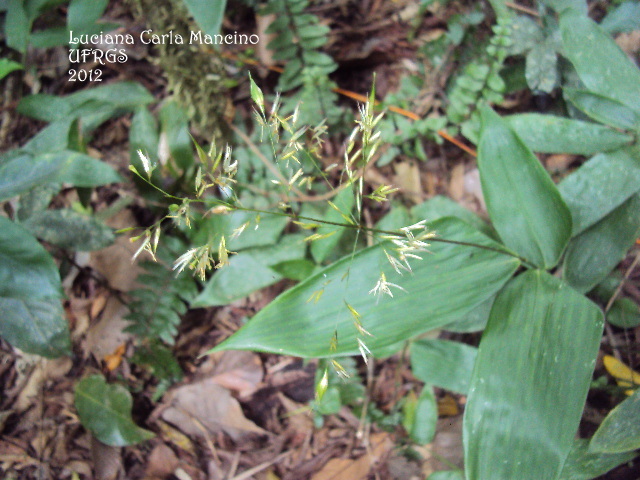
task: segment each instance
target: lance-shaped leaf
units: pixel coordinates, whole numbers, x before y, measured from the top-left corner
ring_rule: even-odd
[[[635,110],[640,112],[640,71],[604,30],[585,15],[580,15],[573,11],[568,11],[560,16],[560,27],[565,54],[575,68],[581,80],[589,91],[614,99]]]
[[[366,249],[353,256],[347,256],[281,295],[227,340],[212,350],[239,349],[264,351],[306,357],[324,357],[336,355],[357,355],[359,351],[353,315],[345,303],[346,302],[361,315],[362,326],[373,335],[363,339],[375,355],[376,350],[457,320],[497,292],[519,266],[519,261],[513,257],[499,252],[503,247],[457,219],[444,218],[429,225],[440,237],[456,241],[477,243],[484,248],[435,242],[429,248],[431,253],[423,252],[423,260],[412,260],[413,274],[398,275],[390,265],[385,255],[384,248],[391,254],[393,246],[387,243]],[[406,292],[392,287],[394,297],[383,296],[377,299],[369,293],[382,273],[391,282],[400,285]],[[333,333],[337,331],[338,343],[335,352],[330,349]]]
[[[625,400],[612,410],[603,421],[591,440],[589,447],[589,452],[608,453],[620,453],[629,452],[640,448],[640,424],[637,419],[640,418],[640,388],[634,394]]]
[[[99,375],[91,375],[82,379],[75,387],[75,405],[82,423],[100,442],[112,446],[125,446],[135,444],[152,438],[154,434],[137,426],[131,418],[132,401],[130,393],[125,387],[115,384],[107,384],[103,376]]]
[[[465,414],[463,434],[467,480],[524,480],[557,479],[570,450],[581,416],[595,362],[604,323],[599,308],[560,280],[542,271],[532,270],[521,275],[506,285],[497,297],[480,344]]]
[[[573,236],[577,235],[603,218],[640,190],[640,162],[637,158],[640,152],[637,147],[628,147],[613,152],[603,153],[595,156],[586,162],[577,170],[566,177],[558,186],[560,192],[571,212],[573,223]]]
[[[413,374],[422,381],[444,389],[463,394],[467,394],[472,373],[477,354],[477,348],[458,342],[436,339],[422,339],[411,343],[411,365]]]
[[[483,191],[488,211],[496,230],[506,245],[537,266],[547,268],[553,267],[558,261],[571,235],[571,215],[552,180],[532,152],[502,118],[485,105],[481,110],[483,124],[478,152],[478,163]]]
[[[589,444],[589,440],[585,439],[576,439],[564,465],[559,480],[591,480],[604,474],[621,464],[631,461],[637,455],[633,452],[614,454],[590,453],[588,450]]]
[[[640,194],[636,194],[601,220],[571,240],[564,261],[564,279],[577,290],[581,292],[589,291],[608,275],[611,271],[624,257],[628,249],[632,247],[640,231]]]
[[[583,121],[549,115],[532,114],[521,114],[505,117],[511,127],[530,149],[537,152],[550,153],[566,153],[582,155],[592,155],[600,152],[617,149],[632,141],[632,137],[601,125]]]
[[[608,97],[584,90],[580,90],[564,87],[563,92],[564,97],[578,109],[594,120],[617,128],[629,130],[639,124],[638,115],[635,111],[618,101]]]

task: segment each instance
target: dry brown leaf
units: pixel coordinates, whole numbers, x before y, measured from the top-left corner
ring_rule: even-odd
[[[633,58],[640,52],[640,30],[636,30],[631,32],[619,34],[615,40],[619,47],[628,55]]]
[[[168,406],[162,410],[161,417],[166,421],[174,425],[187,435],[205,436],[204,428],[210,434],[224,432],[237,441],[248,433],[267,434],[267,432],[256,425],[245,417],[238,401],[232,397],[230,391],[216,383],[211,377],[202,381],[179,387],[169,392],[163,399],[163,404]]]
[[[213,371],[212,381],[225,388],[237,392],[240,397],[247,397],[257,389],[263,377],[262,363],[258,355],[247,351],[232,351],[224,351]]]
[[[412,161],[403,161],[395,164],[394,163],[395,175],[394,185],[401,189],[414,204],[420,203],[422,196],[422,191],[419,168],[416,162]]]
[[[91,439],[91,451],[95,474],[95,480],[116,480],[119,476],[123,469],[121,454],[121,448],[117,447],[108,446],[102,443],[93,437]]]
[[[479,170],[476,168],[465,173],[464,178],[464,187],[465,191],[473,196],[477,201],[480,207],[480,214],[486,214],[486,204],[484,198],[480,179]]]
[[[351,459],[335,458],[331,460],[318,472],[312,478],[312,480],[342,480],[346,479],[353,480],[362,480],[366,479],[371,468],[379,459],[390,451],[394,447],[394,443],[388,433],[378,433],[371,435],[370,440],[371,450],[356,460]]]
[[[261,40],[256,47],[256,55],[261,64],[268,67],[275,64],[273,57],[273,51],[267,47],[268,43],[276,36],[265,32],[271,24],[276,18],[275,14],[270,14],[268,15],[256,15],[256,28],[258,36]]]
[[[463,417],[464,416],[460,415],[456,417],[450,417],[438,420],[436,434],[433,443],[434,458],[432,466],[435,471],[451,469],[451,463],[459,468],[463,467],[462,423]],[[439,458],[445,459],[442,462],[435,460]]]
[[[460,414],[460,411],[457,402],[453,396],[446,394],[443,398],[439,399],[437,404],[438,408],[438,416],[455,416]]]
[[[156,423],[162,433],[162,438],[171,443],[180,449],[185,451],[195,456],[195,448],[190,438],[172,426],[159,419]]]
[[[145,475],[147,477],[156,477],[162,479],[166,478],[173,474],[179,465],[179,461],[172,449],[164,444],[158,444],[152,451],[148,459]]]
[[[454,200],[458,202],[461,200],[464,195],[465,191],[465,167],[463,163],[459,163],[452,169],[451,176],[448,189],[450,197]]]

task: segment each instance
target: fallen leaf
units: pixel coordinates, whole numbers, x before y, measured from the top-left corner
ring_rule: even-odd
[[[172,449],[164,444],[159,444],[154,448],[149,456],[145,473],[146,477],[157,477],[163,479],[167,478],[175,472],[179,465],[179,461]]]
[[[108,371],[112,371],[116,369],[121,363],[123,359],[123,356],[126,350],[126,345],[127,344],[123,343],[116,348],[113,353],[109,354],[104,357],[105,364]]]
[[[192,384],[181,386],[169,392],[163,399],[163,405],[169,405],[162,410],[161,417],[166,421],[176,426],[184,433],[190,436],[205,436],[204,428],[210,434],[225,432],[236,441],[240,440],[244,435],[251,433],[263,435],[268,433],[256,425],[245,417],[238,401],[232,397],[230,391],[216,383],[212,377]]]
[[[640,385],[640,373],[633,370],[626,365],[610,355],[605,355],[603,358],[603,363],[608,373],[615,378],[618,385],[624,387],[630,387],[634,385]],[[627,390],[625,395],[632,395],[634,390]]]
[[[116,480],[123,467],[122,468],[121,448],[108,446],[102,443],[94,437],[92,435],[91,451],[95,474],[95,480]]]
[[[225,388],[237,392],[240,397],[246,397],[255,391],[262,380],[263,374],[262,363],[258,355],[247,351],[236,351],[224,351],[213,371],[212,381]]]
[[[452,170],[451,175],[451,179],[449,183],[449,188],[448,188],[450,197],[458,203],[463,197],[465,192],[465,167],[463,163],[458,163]]]
[[[372,466],[378,461],[394,447],[394,443],[389,434],[385,433],[377,433],[370,436],[370,445],[371,449],[364,455],[357,459],[352,459],[336,458],[332,459],[318,472],[312,478],[312,480],[341,480],[345,479],[354,480],[363,480],[367,478]]]
[[[402,190],[403,193],[415,204],[420,203],[422,196],[422,188],[420,180],[420,172],[417,163],[413,161],[403,161],[394,164],[395,172],[396,173],[395,178],[394,185]]]

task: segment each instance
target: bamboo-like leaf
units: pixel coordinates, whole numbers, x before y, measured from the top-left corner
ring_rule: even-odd
[[[558,279],[542,271],[532,269],[507,284],[497,297],[480,344],[465,414],[463,433],[467,480],[556,480],[570,451],[581,416],[595,362],[604,323],[599,308]]]
[[[477,354],[477,348],[458,342],[435,339],[422,339],[411,343],[411,364],[413,374],[422,381],[444,389],[467,395],[472,373]]]
[[[576,439],[564,465],[559,480],[590,480],[603,475],[619,465],[632,460],[637,455],[633,452],[618,454],[605,454],[591,453],[588,451],[589,441],[585,439]]]
[[[600,152],[617,149],[632,141],[632,137],[603,126],[588,122],[549,115],[532,114],[521,114],[505,117],[511,127],[530,149],[537,152],[550,153],[566,153],[582,155],[592,155]]]
[[[640,190],[640,162],[637,158],[640,152],[637,147],[629,147],[610,152],[597,155],[586,162],[576,171],[566,177],[558,186],[559,190],[571,213],[573,221],[573,236],[577,235],[606,216]]]
[[[560,27],[565,54],[575,68],[581,80],[589,91],[617,100],[636,111],[640,112],[640,72],[637,67],[616,44],[610,36],[598,25],[585,15],[580,15],[573,11],[568,11],[560,16]]]
[[[488,211],[495,228],[506,245],[537,266],[547,268],[553,267],[558,261],[571,235],[571,214],[551,179],[535,156],[504,120],[488,107],[484,106],[481,110],[483,124],[478,152],[478,163],[483,191]]]
[[[347,256],[283,294],[261,311],[240,330],[212,350],[249,349],[307,357],[321,357],[358,354],[357,334],[351,314],[345,305],[346,300],[362,317],[362,326],[374,336],[365,338],[367,346],[375,353],[377,349],[394,344],[428,330],[440,327],[457,320],[498,291],[519,265],[519,261],[511,256],[481,248],[433,242],[429,253],[425,253],[422,260],[413,260],[413,273],[400,277],[389,264],[382,246],[368,248],[353,256]],[[441,237],[457,241],[474,242],[490,249],[501,249],[502,247],[464,223],[452,218],[444,218],[430,225]],[[391,282],[401,285],[407,292],[394,291],[394,297],[375,298],[368,293],[374,286],[382,271]],[[335,330],[338,334],[338,345],[335,353],[330,350],[330,342]],[[384,244],[390,252],[392,245]]]
[[[585,292],[590,290],[607,276],[611,271],[624,257],[628,249],[632,247],[640,231],[640,194],[636,194],[604,218],[571,240],[566,253],[563,272],[565,280],[578,291]]]
[[[606,453],[620,453],[629,452],[640,448],[640,424],[637,419],[640,418],[640,389],[637,389],[634,394],[622,402],[609,413],[596,432],[591,440],[589,447],[589,452]]]
[[[578,109],[594,120],[617,128],[630,130],[640,123],[638,119],[638,115],[635,111],[618,101],[608,97],[584,90],[580,90],[564,87],[563,92],[564,97]]]

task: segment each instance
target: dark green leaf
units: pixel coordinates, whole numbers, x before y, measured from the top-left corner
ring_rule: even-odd
[[[63,116],[69,113],[69,106],[63,97],[56,96],[48,94],[34,94],[22,98],[17,107],[17,111],[21,114],[41,121],[52,122],[59,119]]]
[[[40,157],[36,159],[27,154],[22,154],[5,163],[0,166],[0,202],[27,191],[33,187],[49,181],[57,175],[65,159],[52,155]]]
[[[9,74],[14,71],[24,69],[23,65],[17,62],[4,58],[0,59],[0,81]]]
[[[559,480],[591,480],[604,474],[621,464],[631,461],[637,455],[633,452],[618,454],[600,454],[588,452],[589,441],[585,439],[576,439],[564,465]]]
[[[477,349],[463,343],[436,339],[422,339],[411,343],[411,365],[414,376],[424,382],[450,391],[466,395],[468,391],[472,373],[477,354]]]
[[[600,453],[619,453],[630,452],[640,448],[640,422],[637,421],[640,416],[640,389],[637,389],[630,397],[626,399],[611,411],[603,421],[591,440],[589,446],[589,452]]]
[[[252,293],[275,283],[283,278],[275,269],[269,267],[288,260],[299,259],[304,256],[305,246],[302,235],[285,235],[277,245],[246,250],[230,257],[230,263],[219,271],[215,273],[205,286],[204,290],[194,299],[191,306],[198,307],[224,305],[243,298]]]
[[[43,297],[34,291],[31,299],[26,289],[19,298],[9,297],[0,293],[0,309],[3,313],[2,322],[0,322],[0,335],[12,345],[26,352],[50,358],[54,358],[71,354],[71,344],[67,319],[59,296],[53,297]]]
[[[123,446],[132,445],[153,438],[154,434],[137,426],[133,421],[131,417],[132,400],[129,392],[125,387],[115,384],[107,384],[104,378],[100,375],[91,375],[79,381],[75,387],[75,405],[82,423],[100,442],[112,446]]]
[[[70,131],[74,123],[73,119],[67,118],[55,121],[40,131],[25,144],[22,150],[32,155],[36,155],[45,154],[62,151],[69,147],[69,141]]]
[[[519,114],[505,117],[510,126],[532,151],[547,153],[567,153],[581,155],[592,155],[597,153],[616,149],[630,143],[634,139],[629,135],[624,134],[603,126],[591,123],[549,115],[533,114]]]
[[[51,256],[24,227],[18,225],[4,217],[0,216],[0,296],[21,299],[60,298],[62,294],[58,270]]]
[[[640,194],[636,194],[601,220],[584,231],[579,235],[572,239],[567,250],[563,270],[565,280],[577,290],[584,293],[590,290],[606,277],[611,271],[624,257],[628,249],[632,247],[637,237],[640,233]]]
[[[614,99],[583,90],[579,90],[566,87],[562,91],[566,99],[578,109],[594,120],[617,128],[629,130],[640,124],[639,117],[632,109]]]
[[[574,66],[581,80],[589,91],[612,98],[640,113],[640,73],[638,68],[616,44],[610,36],[599,26],[585,15],[581,15],[568,11],[560,16],[560,24],[564,49],[565,54]]]
[[[58,210],[47,210],[35,213],[23,224],[33,235],[47,242],[62,248],[83,251],[99,250],[113,243],[115,237],[111,228],[96,220],[69,209],[62,209]]]
[[[4,32],[6,45],[24,54],[27,46],[29,33],[31,28],[31,22],[28,18],[22,0],[7,0],[7,11],[4,23]]]
[[[629,148],[597,155],[589,160],[576,171],[565,178],[558,186],[563,198],[570,210],[573,221],[573,236],[577,235],[603,218],[635,193],[640,190],[640,163],[637,159],[637,150]]]
[[[69,35],[69,30],[65,27],[54,27],[36,31],[31,34],[30,39],[30,44],[36,48],[50,48],[65,45],[68,43]]]
[[[622,298],[614,301],[610,309],[607,313],[607,321],[613,325],[622,328],[634,328],[640,325],[640,307],[629,298]]]
[[[178,166],[183,169],[190,167],[193,163],[192,144],[189,132],[188,123],[188,118],[185,112],[175,101],[168,101],[162,107],[160,111],[161,130],[162,134],[166,136],[167,145],[172,156]]]
[[[71,184],[76,187],[91,187],[119,182],[123,180],[110,165],[90,156],[71,151],[64,151],[56,154],[37,156],[35,161],[40,162],[52,156],[55,158],[62,158],[63,162],[59,171],[55,177],[55,181]]]
[[[39,184],[24,194],[20,196],[16,219],[22,222],[34,214],[46,210],[55,194],[57,194],[60,190],[60,185],[53,183],[46,183],[44,184]]]
[[[640,30],[640,3],[637,1],[626,1],[615,7],[609,11],[600,24],[601,28],[611,35],[615,35],[619,33],[631,32],[635,30]]]
[[[69,4],[67,15],[67,22],[69,29],[84,33],[87,27],[96,22],[102,15],[108,4],[108,0],[71,0]]]
[[[220,29],[223,19],[227,1],[225,0],[221,0],[214,2],[207,0],[186,0],[184,2],[195,21],[205,34],[212,36],[216,35],[220,33]]]
[[[282,277],[298,281],[302,281],[308,277],[318,268],[316,264],[304,258],[289,260],[275,264],[270,267],[282,276]]]
[[[413,274],[399,277],[388,263],[382,246],[371,247],[339,261],[281,295],[259,313],[234,335],[213,350],[248,349],[295,355],[308,358],[334,356],[329,347],[332,336],[337,329],[339,342],[335,355],[358,355],[357,332],[345,301],[361,314],[363,325],[373,336],[365,339],[369,348],[373,350],[397,343],[423,332],[440,327],[457,320],[497,292],[520,264],[515,258],[494,251],[438,242],[433,242],[430,248],[431,253],[423,255],[423,260],[413,262]],[[451,218],[444,218],[430,225],[442,238],[475,243],[491,248],[500,249],[499,245],[461,221]],[[394,291],[394,298],[384,297],[377,301],[369,292],[383,272],[388,280],[405,288],[407,292]],[[322,294],[317,302],[309,298]],[[391,254],[392,246],[385,244]]]
[[[489,214],[495,228],[506,245],[536,265],[547,268],[554,266],[558,261],[571,235],[571,214],[551,179],[538,160],[504,120],[489,108],[485,106],[481,111],[483,125],[478,151],[478,163],[483,191]]]
[[[537,480],[558,478],[572,445],[587,395],[603,329],[602,314],[597,306],[556,278],[544,272],[531,270],[510,281],[497,297],[480,344],[464,418],[465,469],[468,480],[493,479]]]
[[[462,220],[488,236],[495,237],[495,231],[484,221],[474,213],[448,198],[440,195],[437,195],[423,203],[415,206],[411,210],[412,219],[416,222],[423,220],[427,220],[427,222],[431,222],[440,218],[450,216],[458,218]],[[407,223],[404,226],[411,224]]]
[[[326,225],[318,228],[315,232],[321,235],[325,235],[334,232],[331,236],[311,242],[311,253],[314,259],[318,264],[322,263],[337,246],[345,230],[344,228],[330,225]],[[346,223],[344,216],[350,218],[354,203],[354,196],[351,188],[345,188],[334,198],[333,202],[340,211],[338,211],[331,207],[327,207],[326,212],[322,219],[331,222]]]
[[[418,444],[425,445],[432,441],[435,435],[438,416],[438,408],[433,388],[426,384],[423,388],[416,404],[413,424],[409,432],[411,439]]]
[[[469,332],[475,332],[483,330],[486,326],[489,317],[490,311],[496,297],[491,297],[481,304],[479,305],[461,319],[446,326],[447,331],[464,333]]]
[[[534,20],[527,16],[523,15],[518,15],[513,20],[511,24],[511,37],[512,43],[509,49],[509,55],[520,55],[533,48],[538,44],[542,42],[544,38],[542,29],[540,27]]]

